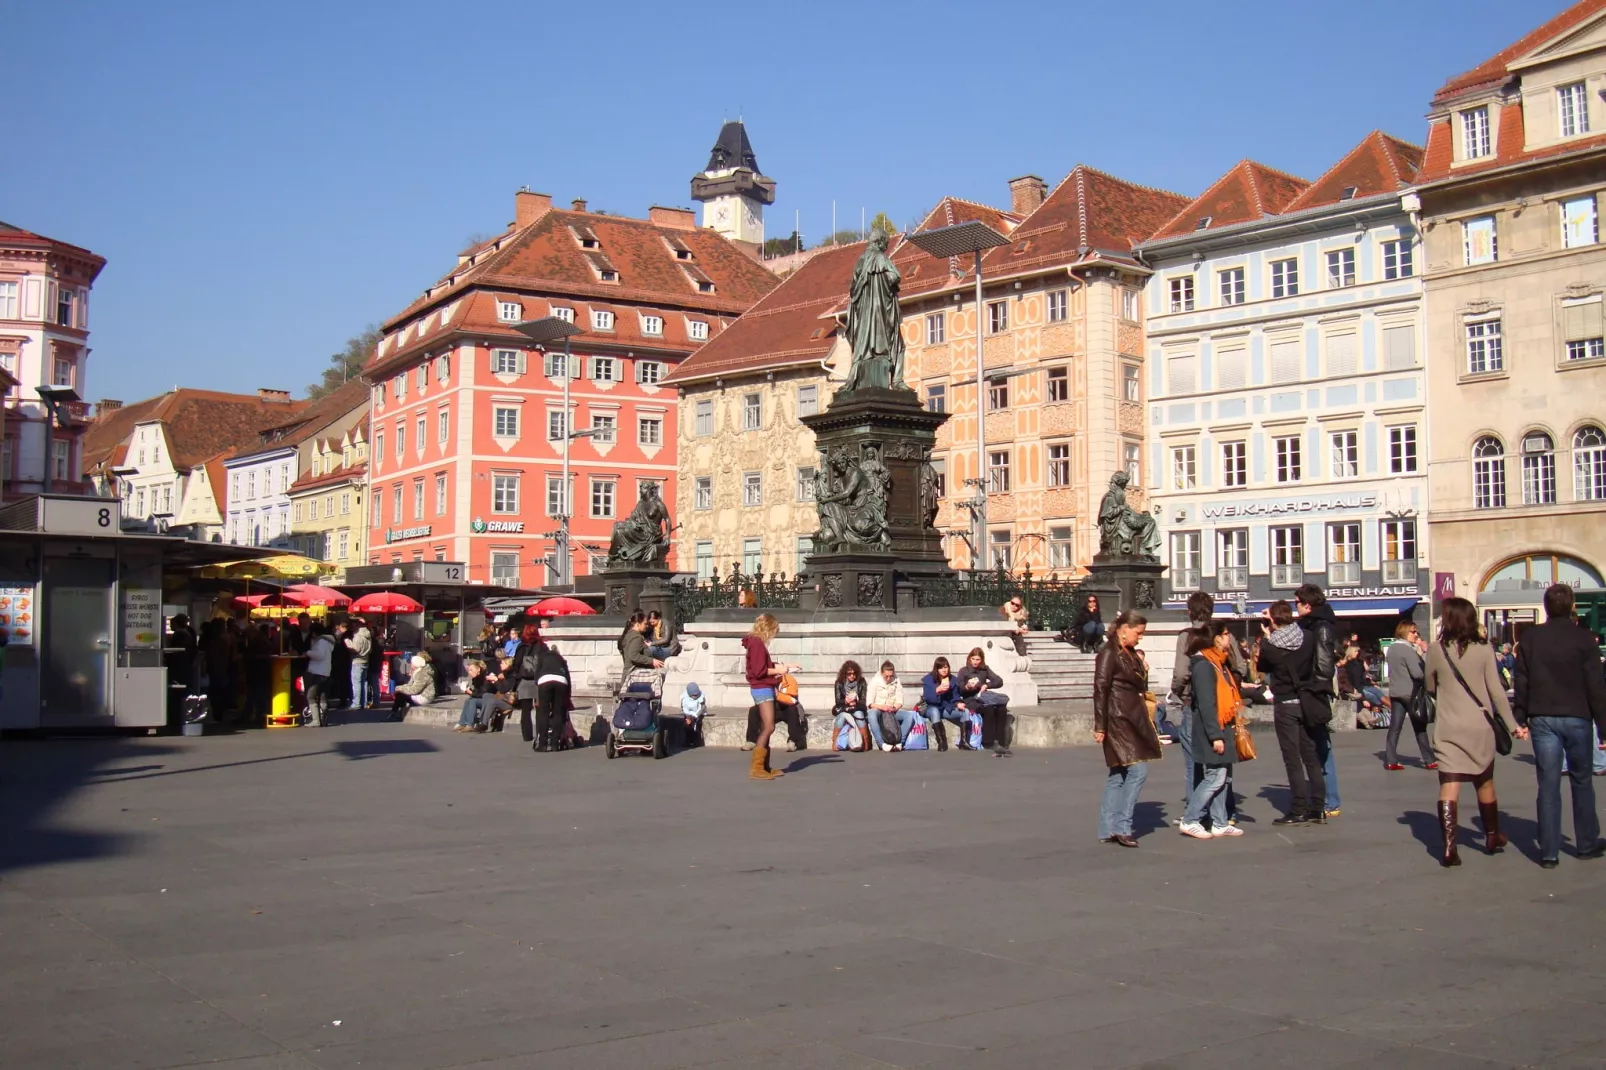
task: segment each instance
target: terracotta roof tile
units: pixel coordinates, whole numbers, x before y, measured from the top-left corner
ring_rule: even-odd
[[[1464,92],[1503,81],[1509,74],[1510,64],[1542,45],[1547,41],[1568,31],[1592,16],[1606,10],[1606,0],[1580,0],[1477,66],[1446,81],[1435,94],[1433,102],[1439,104]]]
[[[89,264],[94,269],[90,281],[94,279],[105,265],[105,259],[85,248],[45,236],[0,220],[0,246],[9,246],[17,248],[53,249],[74,255]]]
[[[352,482],[359,482],[366,478],[368,467],[367,460],[347,466],[343,465],[317,476],[308,475],[298,478],[288,489],[288,493],[295,494],[328,485],[335,485]]]
[[[1404,190],[1414,182],[1423,160],[1423,148],[1374,130],[1343,158],[1282,209],[1285,214],[1342,201]],[[1352,186],[1355,191],[1348,197],[1343,196]]]
[[[1181,195],[1129,182],[1079,164],[1011,235],[1012,245],[994,249],[983,260],[984,273],[996,277],[1058,263],[1069,265],[1100,256],[1134,263],[1132,248],[1153,234],[1189,202]]]
[[[1309,182],[1246,158],[1233,167],[1202,194],[1179,211],[1151,236],[1156,239],[1175,237],[1253,221],[1283,212],[1288,204],[1310,188]]]
[[[164,395],[120,407],[103,414],[98,413],[87,425],[82,438],[81,468],[87,474],[95,474],[104,469],[121,465],[126,457],[126,444],[136,425],[146,419],[168,396]]]
[[[262,429],[263,435],[279,434],[271,441],[242,446],[235,455],[238,459],[270,451],[300,445],[355,409],[368,407],[372,387],[364,380],[354,378],[323,397],[309,403],[293,415],[294,419]]]
[[[85,433],[85,472],[92,472],[109,457],[116,446],[126,441],[138,423],[159,422],[164,426],[174,468],[186,472],[226,448],[255,444],[262,429],[283,424],[287,413],[295,414],[307,405],[306,401],[272,401],[257,396],[181,388],[161,396],[128,405],[93,419]]]

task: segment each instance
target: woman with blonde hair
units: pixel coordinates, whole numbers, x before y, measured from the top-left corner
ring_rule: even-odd
[[[772,658],[768,648],[779,632],[778,622],[771,614],[763,613],[755,619],[750,633],[741,640],[745,655],[745,673],[753,702],[759,712],[761,726],[754,748],[750,768],[750,779],[771,780],[785,774],[771,769],[769,764],[770,742],[776,719],[775,697],[780,678],[785,673],[798,670],[801,666],[776,663]]]

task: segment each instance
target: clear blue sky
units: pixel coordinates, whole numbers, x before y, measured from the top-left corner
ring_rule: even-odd
[[[0,0],[7,66],[0,219],[91,248],[110,260],[94,291],[88,398],[140,399],[177,384],[222,389],[303,388],[349,336],[405,307],[473,235],[501,231],[520,185],[638,217],[653,203],[683,204],[724,117],[744,116],[763,169],[780,184],[768,232],[786,235],[797,211],[809,242],[827,233],[833,197],[845,228],[866,208],[903,224],[947,193],[1005,205],[1009,177],[1035,172],[1054,184],[1079,161],[1143,183],[1194,195],[1244,156],[1312,179],[1374,127],[1420,143],[1429,96],[1445,78],[1476,64],[1563,8],[1563,0],[1354,0],[1340,7],[1269,0],[1098,4],[854,3],[421,3],[39,2]]]

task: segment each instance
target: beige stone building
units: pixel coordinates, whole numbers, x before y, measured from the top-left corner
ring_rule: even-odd
[[[1585,0],[1479,66],[1447,82],[1433,98],[1427,152],[1419,187],[1421,222],[1425,234],[1432,569],[1454,574],[1455,592],[1478,603],[1491,627],[1533,619],[1544,586],[1559,580],[1584,589],[1601,588],[1606,559],[1606,369],[1602,309],[1606,262],[1599,221],[1606,181],[1606,1]]]

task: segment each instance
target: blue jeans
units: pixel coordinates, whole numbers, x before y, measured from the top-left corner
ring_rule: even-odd
[[[1178,707],[1181,711],[1179,715],[1177,740],[1182,749],[1184,778],[1184,794],[1182,798],[1185,805],[1189,800],[1195,787],[1196,777],[1196,768],[1191,739],[1192,719],[1191,711],[1186,707]]]
[[[1206,766],[1193,791],[1183,817],[1184,824],[1199,823],[1209,808],[1210,828],[1221,828],[1227,824],[1227,809],[1226,802],[1228,775],[1228,766]]]
[[[1147,777],[1148,765],[1140,762],[1133,765],[1109,768],[1100,808],[1098,838],[1103,841],[1118,835],[1132,836],[1133,831],[1133,816],[1140,792]]]
[[[870,731],[875,743],[879,747],[885,742],[889,742],[894,746],[901,746],[904,740],[908,738],[909,731],[918,715],[913,709],[899,709],[895,714],[899,727],[900,735],[899,740],[889,741],[884,740],[880,722],[881,710],[871,709],[867,712]]]
[[[1600,839],[1599,819],[1596,811],[1592,776],[1593,760],[1591,753],[1593,734],[1589,721],[1579,718],[1535,716],[1529,720],[1538,784],[1537,804],[1541,859],[1557,860],[1562,836],[1560,784],[1564,755],[1566,760],[1571,786],[1575,846],[1578,851],[1592,850]]]
[[[364,662],[352,661],[350,671],[352,696],[351,707],[359,709],[368,707],[373,697],[368,674],[368,665]]]
[[[465,727],[480,723],[488,724],[498,709],[511,710],[511,706],[496,696],[489,695],[476,698],[472,697],[465,699],[458,724]]]
[[[1593,772],[1597,775],[1606,775],[1606,751],[1601,751],[1598,729],[1595,729],[1593,738],[1594,748],[1592,752],[1593,760]]]
[[[1331,734],[1328,725],[1310,730],[1322,765],[1326,791],[1324,809],[1328,811],[1335,811],[1341,809],[1341,803],[1331,741]]]
[[[1105,635],[1105,627],[1103,623],[1098,621],[1088,621],[1082,625],[1080,636],[1081,641],[1087,645],[1091,645],[1099,641]]]

